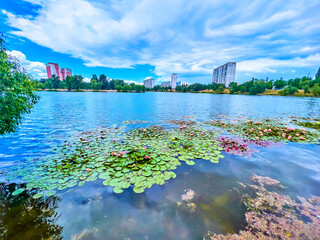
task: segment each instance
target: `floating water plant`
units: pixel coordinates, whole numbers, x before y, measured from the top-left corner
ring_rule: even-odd
[[[112,127],[83,132],[67,141],[61,146],[54,149],[54,154],[42,159],[30,160],[7,174],[7,180],[18,178],[27,183],[26,188],[16,190],[15,194],[38,187],[42,191],[38,193],[33,198],[39,198],[43,196],[52,196],[56,191],[83,185],[87,182],[102,179],[105,186],[112,186],[115,193],[122,193],[124,189],[133,186],[133,192],[142,193],[147,188],[151,188],[154,184],[162,185],[171,178],[175,178],[176,174],[172,171],[184,161],[190,166],[196,163],[191,159],[205,159],[217,164],[219,159],[224,157],[221,153],[222,148],[218,146],[218,142],[214,140],[220,132],[209,130],[205,131],[199,128],[188,128],[167,130],[159,126],[151,126],[147,128],[140,128],[126,131],[122,128]]]
[[[243,189],[251,190],[250,193],[244,193],[242,196],[243,201],[247,208],[245,215],[248,226],[237,234],[230,234],[226,235],[218,234],[213,234],[210,236],[205,237],[205,239],[217,240],[238,239],[315,239],[313,240],[320,239],[320,233],[319,229],[320,223],[320,197],[313,196],[309,199],[299,197],[297,202],[291,199],[290,197],[282,195],[274,191],[267,191],[266,187],[274,186],[275,188],[283,188],[279,181],[268,177],[263,177],[254,175],[252,179],[255,183],[251,185],[240,184],[245,188]]]
[[[320,133],[316,131],[310,131],[303,128],[298,128],[286,126],[282,123],[278,121],[267,119],[256,121],[251,120],[245,121],[240,121],[236,123],[222,121],[216,120],[218,121],[211,120],[205,123],[208,125],[214,126],[223,129],[231,134],[240,136],[245,139],[262,140],[267,140],[275,142],[281,142],[279,141],[288,142],[311,143],[318,143],[320,138]]]
[[[314,122],[316,121],[297,121],[293,124],[298,125],[304,127],[313,129],[320,130],[320,121]]]

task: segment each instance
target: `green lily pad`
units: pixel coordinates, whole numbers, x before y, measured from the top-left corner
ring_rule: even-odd
[[[19,194],[23,192],[24,191],[26,190],[23,188],[21,188],[16,190],[11,194],[14,196]]]
[[[41,192],[39,193],[38,193],[34,195],[33,194],[33,199],[37,199],[42,197],[43,195],[43,193]]]
[[[143,193],[144,192],[144,188],[140,188],[134,187],[133,190],[135,193]]]
[[[195,165],[195,162],[191,160],[189,160],[185,162],[187,163],[185,164],[190,165]]]
[[[47,198],[48,197],[52,196],[57,192],[53,190],[52,190],[46,193]]]
[[[113,192],[119,194],[123,192],[123,189],[122,189],[118,187],[114,187]]]

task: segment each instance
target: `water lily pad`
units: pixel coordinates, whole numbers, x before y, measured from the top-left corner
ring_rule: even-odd
[[[123,189],[122,189],[118,187],[114,187],[113,192],[119,194],[123,192]]]
[[[133,190],[135,193],[143,193],[144,192],[144,188],[140,188],[134,187]]]
[[[39,193],[38,193],[34,195],[33,194],[33,199],[37,199],[42,197],[43,195],[43,193],[41,192]]]
[[[195,165],[195,162],[191,160],[189,160],[185,162],[187,163],[185,164],[190,165]]]
[[[14,196],[19,194],[23,192],[24,191],[26,190],[23,188],[21,188],[16,190],[11,194]]]
[[[52,196],[57,192],[53,190],[52,190],[46,193],[47,198],[48,197]]]

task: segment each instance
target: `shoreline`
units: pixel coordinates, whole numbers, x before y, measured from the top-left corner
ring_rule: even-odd
[[[303,92],[303,90],[300,90],[293,95],[289,95],[283,96],[278,93],[281,90],[267,90],[263,93],[258,94],[254,95],[250,95],[249,93],[235,93],[231,94],[228,90],[223,92],[224,93],[217,93],[213,91],[205,90],[201,90],[203,91],[195,92],[186,92],[166,91],[162,91],[164,92],[158,91],[145,91],[147,92],[168,93],[189,93],[210,94],[216,94],[233,95],[237,95],[258,96],[269,96],[290,97],[298,97],[319,98],[319,96],[315,96],[309,93],[306,96]],[[126,92],[114,90],[100,90],[84,89],[76,90],[60,89],[48,90],[50,89],[38,89],[37,91],[58,92],[108,92],[133,93],[137,93],[134,91]],[[138,93],[142,93],[144,92],[140,92]]]

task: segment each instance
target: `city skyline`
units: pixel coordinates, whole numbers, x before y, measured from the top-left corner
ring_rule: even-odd
[[[87,81],[94,74],[105,74],[110,77],[142,83],[145,76],[151,76],[158,83],[169,81],[172,72],[178,73],[181,81],[189,83],[210,83],[213,69],[227,62],[237,62],[237,73],[235,81],[242,83],[252,78],[287,79],[309,75],[313,78],[319,66],[320,58],[319,36],[320,30],[319,1],[310,0],[307,4],[303,1],[288,2],[283,0],[279,1],[244,1],[240,3],[235,1],[227,5],[220,1],[205,1],[201,3],[179,0],[173,3],[168,1],[110,2],[80,0],[67,2],[60,0],[55,1],[25,0],[8,0],[0,4],[0,29],[5,32],[8,40],[10,53],[19,59],[26,69],[36,78],[46,77],[45,63],[53,60],[71,68],[75,73],[83,75]],[[77,13],[83,16],[76,24],[73,19],[78,19]],[[141,18],[145,12],[149,13],[147,19]],[[62,25],[61,18],[65,18]]]

